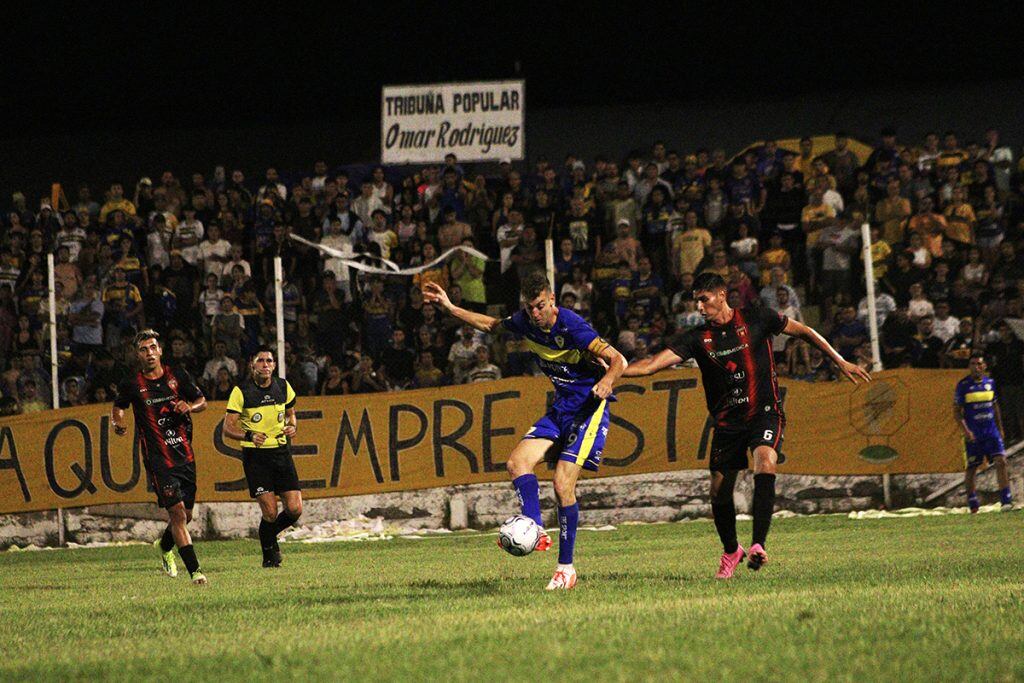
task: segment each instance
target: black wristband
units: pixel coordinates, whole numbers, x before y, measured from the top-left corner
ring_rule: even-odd
[[[253,442],[253,432],[249,430],[247,430],[244,435],[243,441]]]

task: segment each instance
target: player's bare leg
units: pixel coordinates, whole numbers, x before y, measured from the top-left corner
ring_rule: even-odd
[[[769,560],[764,548],[774,509],[776,469],[778,457],[777,452],[769,446],[763,445],[754,449],[754,490],[752,510],[753,522],[753,533],[752,544],[748,552],[748,567],[753,570],[758,570]]]
[[[205,585],[207,580],[200,570],[199,563],[194,550],[191,537],[187,528],[187,523],[192,519],[192,511],[185,508],[184,502],[179,502],[167,509],[170,529],[179,554],[190,574],[193,583],[200,585]]]
[[[173,551],[176,545],[172,528],[169,520],[168,526],[165,529],[161,538],[154,541],[153,545],[159,550],[161,557],[163,570],[168,577],[176,578],[178,574],[176,563],[174,559]],[[192,508],[186,508],[186,526],[192,519]]]
[[[977,513],[980,506],[980,502],[977,495],[976,486],[976,478],[977,466],[969,466],[965,472],[965,488],[967,493],[969,510],[971,514]]]
[[[543,523],[540,510],[539,485],[534,470],[539,463],[543,461],[545,456],[555,445],[553,441],[548,439],[521,439],[508,458],[506,466],[520,502],[522,514],[532,519],[543,530]],[[547,533],[543,531],[535,549],[536,551],[547,551],[553,543]]]
[[[576,485],[583,467],[572,462],[560,460],[555,467],[554,488],[559,507],[559,559],[555,574],[547,586],[547,590],[571,590],[576,584],[577,578],[573,563],[573,555],[579,515],[579,509],[576,497]]]
[[[716,578],[721,579],[730,579],[736,568],[745,556],[745,552],[738,542],[736,532],[736,513],[733,495],[735,483],[738,472],[734,470],[711,472],[711,504],[715,526],[723,546],[723,552]]]
[[[1005,455],[993,458],[1000,490],[1000,494],[1002,509],[1006,510],[1012,508],[1012,497],[1009,483],[1008,470]]]

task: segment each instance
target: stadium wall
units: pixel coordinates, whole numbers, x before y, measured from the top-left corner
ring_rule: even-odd
[[[306,501],[302,525],[359,517],[382,518],[389,524],[414,528],[493,528],[517,510],[517,500],[509,484],[487,484]],[[707,474],[698,470],[586,480],[580,487],[581,520],[584,525],[618,524],[627,521],[657,522],[709,517]],[[787,476],[779,476],[776,508],[802,514],[842,513],[884,507],[881,476]],[[64,512],[67,541],[81,543],[150,540],[159,536],[166,524],[163,512],[151,504],[126,504],[88,507]],[[191,530],[198,539],[255,538],[260,514],[253,503],[198,504]],[[53,512],[0,515],[0,548],[16,545],[57,545],[57,515]],[[893,508],[921,505],[929,495],[962,480],[962,474],[892,475],[891,492]],[[999,494],[993,467],[979,475],[978,488],[983,504],[998,502]],[[1024,458],[1010,458],[1011,489],[1016,500],[1024,500]],[[749,510],[753,487],[749,471],[737,480],[736,499],[739,511]],[[553,491],[550,482],[541,482],[541,495],[546,525],[556,526]],[[934,500],[929,505],[962,507],[965,501],[961,486]]]

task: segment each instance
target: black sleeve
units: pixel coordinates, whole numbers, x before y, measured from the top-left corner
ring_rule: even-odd
[[[192,401],[198,400],[204,395],[197,385],[188,370],[182,367],[178,367],[175,371],[179,378],[179,385],[181,393],[187,400]]]
[[[675,335],[665,346],[678,356],[683,361],[690,359],[694,355],[692,351],[694,336],[692,331],[688,331]]]
[[[135,387],[130,379],[125,379],[118,385],[117,394],[114,400],[114,406],[121,409],[126,409],[130,407],[135,393]]]
[[[757,319],[769,335],[778,335],[782,333],[788,322],[788,317],[766,306],[757,306]]]

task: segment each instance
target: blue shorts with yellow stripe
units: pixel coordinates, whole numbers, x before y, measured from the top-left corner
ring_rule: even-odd
[[[589,471],[598,471],[609,427],[609,412],[606,400],[600,400],[594,397],[585,402],[581,408],[574,412],[565,412],[553,407],[525,434],[524,438],[531,438],[552,440],[561,450],[558,459],[574,463]]]
[[[973,442],[965,442],[964,447],[967,468],[973,468],[980,467],[987,458],[991,464],[995,457],[1005,456],[1005,449],[1000,433],[981,433],[977,434]]]

